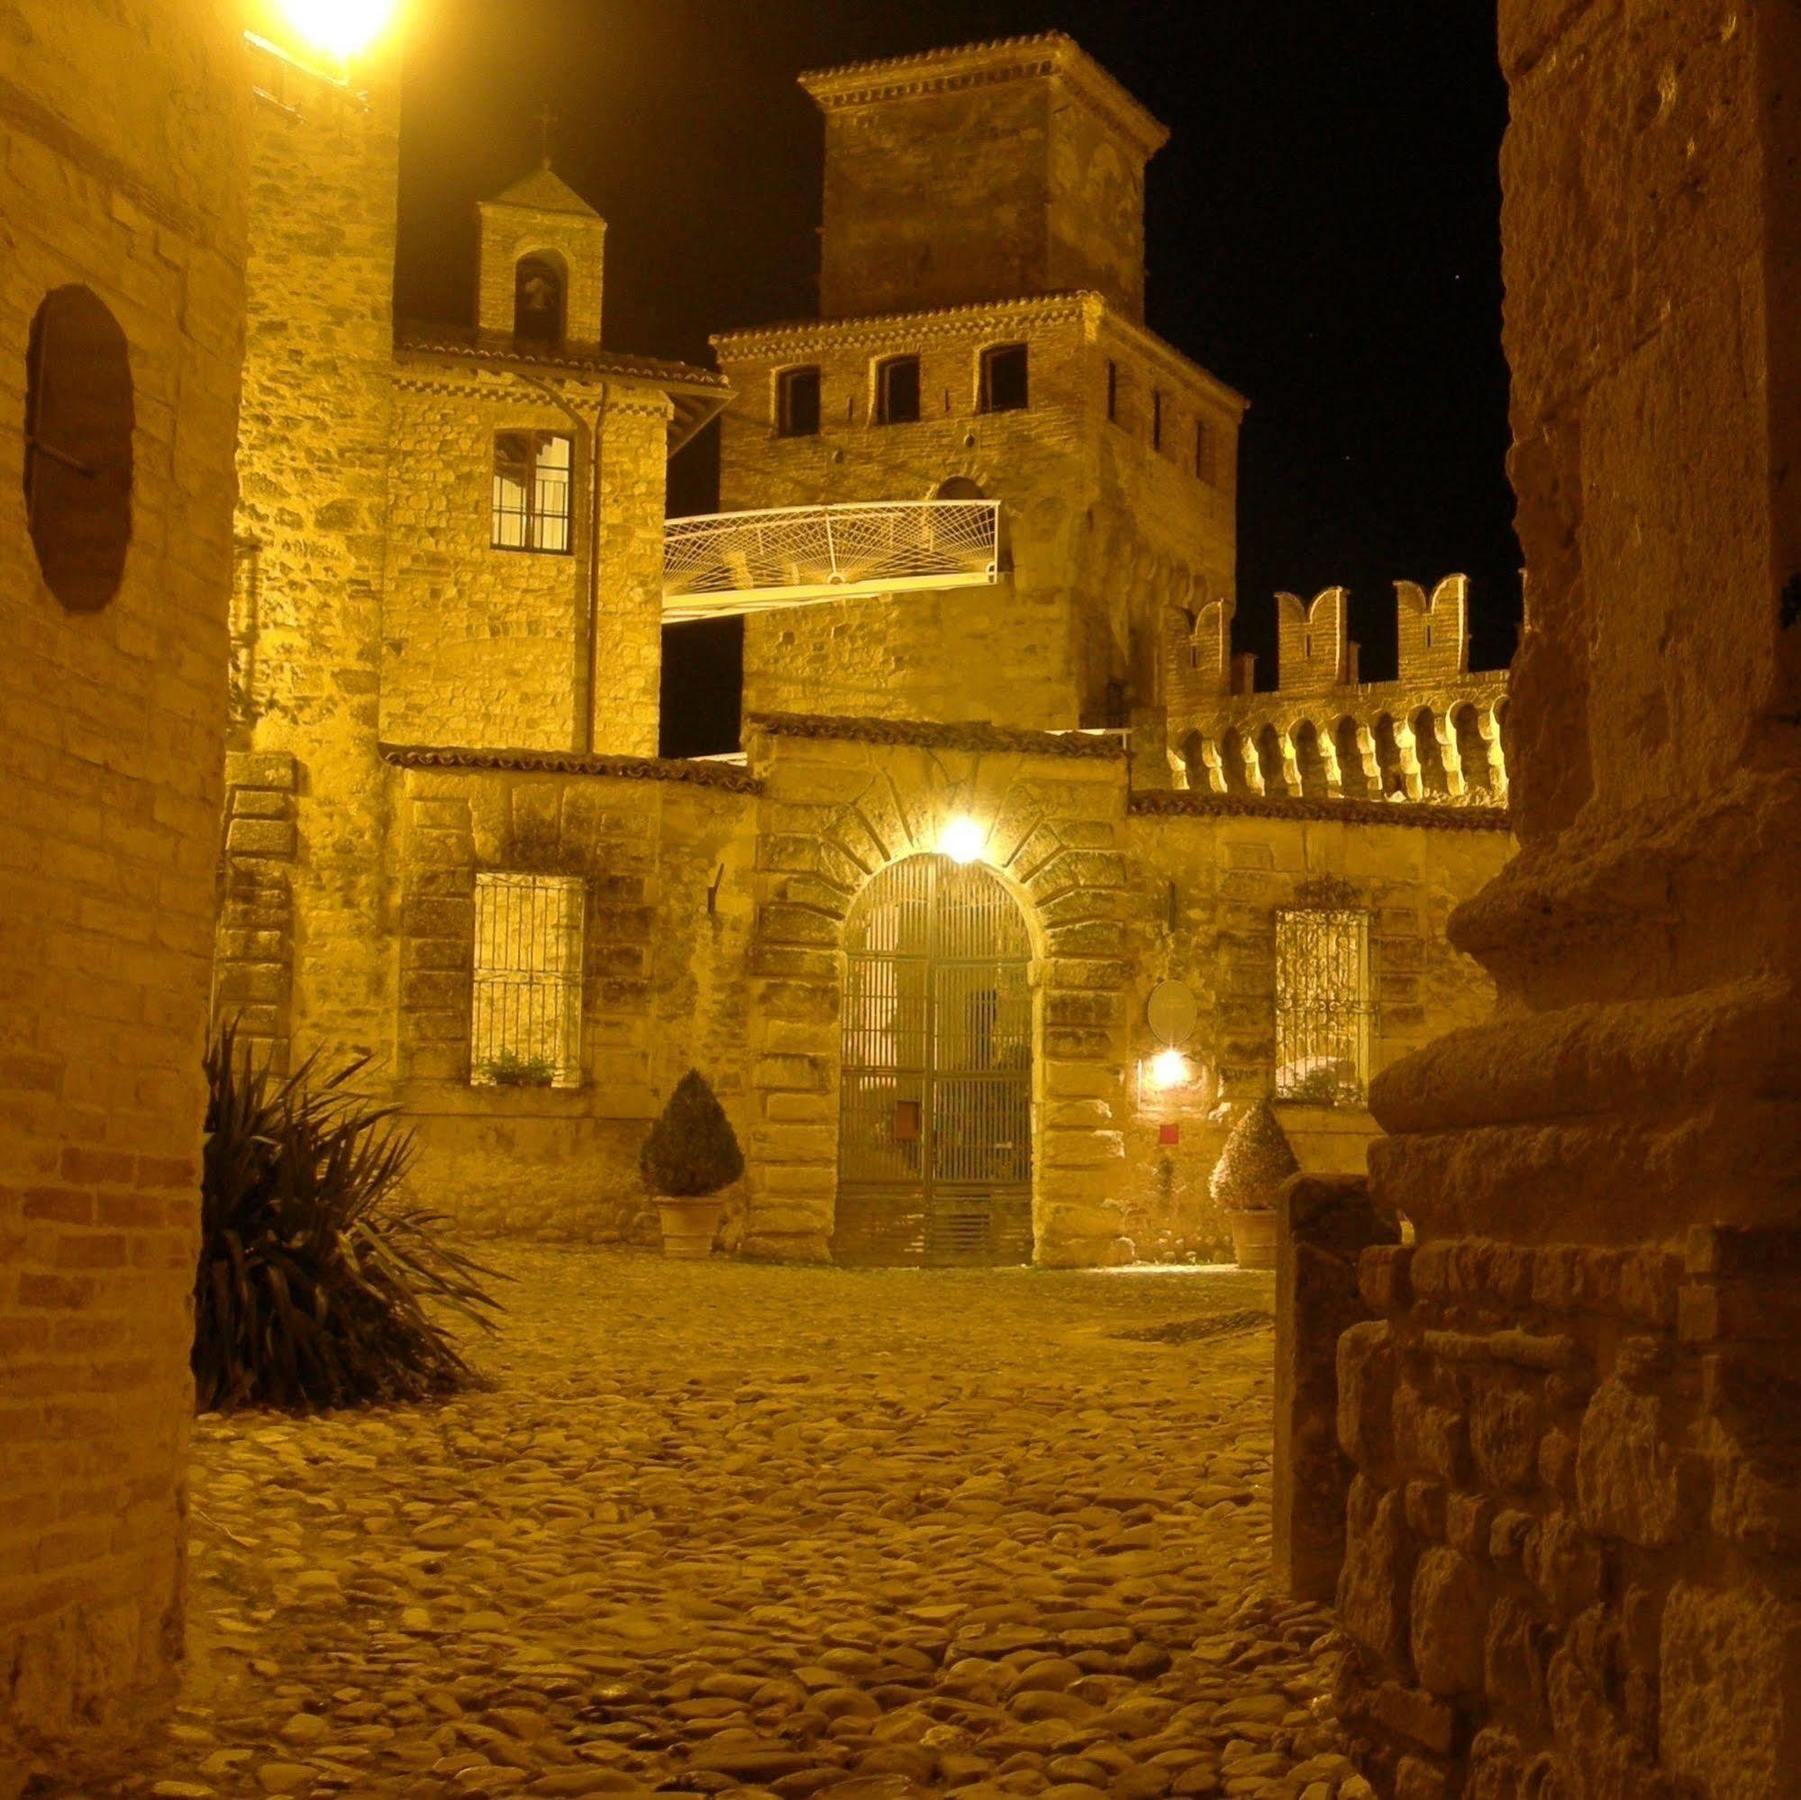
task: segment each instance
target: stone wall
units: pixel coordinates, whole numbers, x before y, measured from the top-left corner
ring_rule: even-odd
[[[749,1126],[742,972],[750,928],[753,780],[738,771],[623,758],[495,756],[391,751],[400,906],[397,1098],[418,1135],[419,1158],[410,1182],[417,1196],[472,1234],[507,1232],[552,1239],[655,1241],[655,1230],[635,1159],[649,1124],[689,1066],[705,1072],[742,1134]],[[470,1045],[475,876],[480,870],[581,876],[586,883],[580,1085],[572,1088],[471,1086]]]
[[[213,972],[212,1019],[214,1029],[230,1024],[251,1063],[285,1073],[292,1065],[292,987],[295,931],[294,870],[299,848],[296,828],[298,768],[292,755],[284,752],[230,752],[226,760],[226,815]]]
[[[1370,1151],[1373,1196],[1414,1221],[1414,1250],[1365,1255],[1363,1294],[1382,1315],[1340,1344],[1340,1429],[1357,1464],[1339,1605],[1355,1644],[1341,1698],[1377,1777],[1404,1795],[1763,1796],[1791,1789],[1801,1732],[1801,1548],[1794,1517],[1801,1405],[1792,1370],[1801,1284],[1796,1238],[1801,1115],[1783,1047],[1795,1041],[1801,934],[1798,537],[1789,490],[1801,443],[1795,383],[1801,214],[1792,177],[1801,148],[1801,19],[1788,5],[1639,9],[1611,0],[1557,7],[1502,0],[1500,53],[1511,91],[1503,217],[1515,485],[1530,585],[1508,732],[1520,856],[1451,920],[1451,937],[1497,977],[1498,1012],[1387,1071],[1371,1098],[1387,1136]]]
[[[661,621],[660,563],[668,404],[655,390],[566,377],[549,384],[563,404],[512,371],[403,356],[396,379],[382,640],[380,730],[384,741],[649,754],[656,745]],[[574,466],[568,553],[494,548],[491,525],[494,438],[506,430],[553,430],[574,440]],[[599,499],[598,563],[591,527]],[[602,456],[601,483],[593,477],[596,444]]]
[[[163,1679],[180,1647],[192,1282],[203,1091],[201,1072],[224,723],[233,446],[243,332],[245,82],[234,8],[207,0],[12,0],[0,5],[0,216],[8,267],[0,304],[0,720],[0,1394],[0,1791],[26,1778],[23,1741],[108,1719],[121,1696]],[[129,358],[129,398],[117,397],[116,425],[130,436],[129,548],[121,583],[71,611],[46,583],[27,528],[24,460],[28,343],[41,301],[70,284],[85,286],[117,323]],[[94,372],[60,365],[64,381]]]
[[[381,948],[388,923],[380,849],[387,829],[385,791],[376,754],[393,355],[391,311],[397,181],[397,96],[392,68],[371,66],[353,89],[268,53],[252,52],[253,77],[262,95],[253,113],[251,239],[247,276],[249,321],[239,453],[239,537],[255,549],[257,597],[253,720],[241,748],[292,754],[297,766],[295,825],[302,847],[293,874],[298,933],[291,1003],[294,1032],[329,1061],[360,1050],[384,1051],[390,1033],[389,960]]]
[[[1207,1195],[1208,1178],[1239,1109],[1271,1092],[1275,1069],[1275,912],[1281,907],[1324,903],[1369,914],[1370,1074],[1378,1074],[1442,1031],[1488,1016],[1494,984],[1472,960],[1445,942],[1445,922],[1452,908],[1493,877],[1513,852],[1512,840],[1500,817],[1437,809],[1352,808],[1148,795],[1134,799],[1128,834],[1147,948],[1135,975],[1130,1052],[1139,1079],[1120,1197],[1139,1256],[1230,1258],[1229,1223]],[[1377,1125],[1365,1109],[1285,1102],[1277,1110],[1303,1169],[1320,1173],[1360,1173]],[[1193,1079],[1159,1091],[1148,1070],[1158,1046],[1143,1018],[1150,988],[1167,977],[1188,984],[1201,1004],[1199,1021],[1187,1051]]]

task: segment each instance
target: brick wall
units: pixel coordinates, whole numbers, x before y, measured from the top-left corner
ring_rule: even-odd
[[[9,273],[0,295],[0,699],[0,1379],[0,1772],[17,1768],[16,1739],[104,1719],[120,1695],[163,1677],[180,1645],[184,1493],[204,1033],[224,722],[233,444],[242,338],[244,80],[232,8],[206,0],[121,0],[104,8],[55,0],[0,4],[0,74],[0,209]],[[84,283],[110,308],[129,346],[134,409],[131,549],[119,592],[101,611],[68,613],[45,585],[27,533],[21,464],[28,330],[46,292]]]

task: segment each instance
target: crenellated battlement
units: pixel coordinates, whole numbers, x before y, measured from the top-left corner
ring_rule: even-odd
[[[1307,603],[1291,593],[1277,594],[1278,685],[1274,692],[1254,692],[1254,657],[1231,652],[1232,598],[1213,599],[1194,612],[1170,609],[1166,644],[1167,752],[1175,788],[1269,797],[1428,800],[1441,804],[1506,805],[1507,773],[1500,728],[1506,709],[1507,671],[1468,671],[1468,579],[1453,573],[1428,590],[1411,581],[1396,582],[1399,668],[1395,681],[1359,682],[1357,645],[1348,638],[1348,592],[1342,587],[1328,587]]]

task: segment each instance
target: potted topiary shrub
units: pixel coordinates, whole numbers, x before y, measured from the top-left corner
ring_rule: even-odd
[[[743,1174],[743,1157],[729,1121],[706,1080],[691,1068],[677,1086],[641,1148],[640,1169],[660,1216],[664,1254],[671,1258],[696,1259],[710,1256],[724,1206],[718,1194]]]
[[[1274,1269],[1276,1261],[1276,1196],[1283,1183],[1300,1167],[1270,1103],[1266,1098],[1244,1113],[1232,1128],[1210,1178],[1210,1194],[1228,1216],[1238,1267],[1249,1269]]]

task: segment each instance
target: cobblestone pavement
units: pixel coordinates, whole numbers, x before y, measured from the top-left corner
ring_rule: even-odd
[[[508,1322],[481,1356],[494,1386],[446,1404],[311,1419],[200,1420],[194,1446],[191,1667],[179,1712],[121,1780],[64,1769],[30,1790],[42,1794],[435,1796],[709,1794],[883,1800],[919,1795],[1097,1797],[1263,1795],[1345,1800],[1368,1793],[1310,1711],[1332,1649],[1325,1615],[1266,1592],[1271,1366],[1270,1278],[1236,1272],[840,1272],[684,1263],[590,1250],[506,1250]]]

